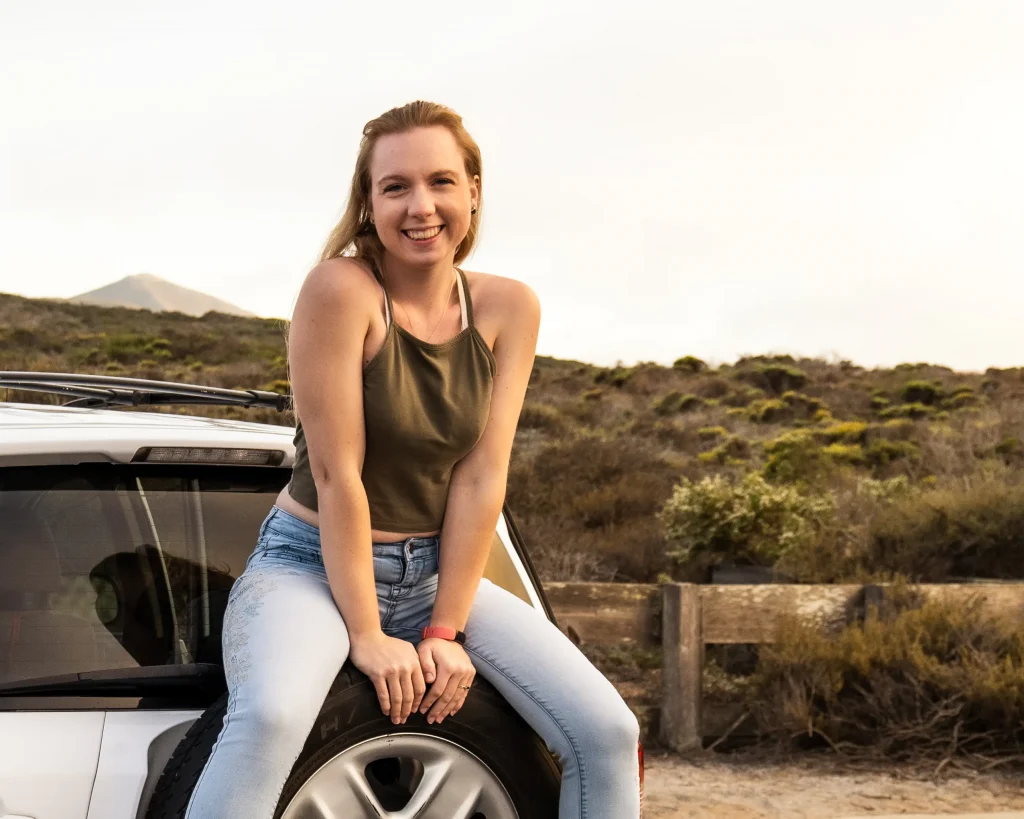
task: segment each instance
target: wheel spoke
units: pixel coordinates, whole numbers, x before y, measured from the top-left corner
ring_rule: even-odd
[[[409,819],[469,819],[474,813],[479,802],[482,785],[476,766],[470,767],[460,757],[448,756],[426,766],[420,784],[403,814],[407,811]]]
[[[358,760],[340,760],[332,766],[329,777],[313,777],[303,786],[282,815],[282,819],[360,819],[364,817],[388,817],[393,815],[381,806],[365,776],[364,769]]]

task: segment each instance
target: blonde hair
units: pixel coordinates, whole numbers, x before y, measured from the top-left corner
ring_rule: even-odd
[[[478,194],[477,213],[470,216],[470,226],[466,236],[456,250],[453,263],[458,264],[470,254],[477,238],[482,198],[482,163],[480,149],[464,127],[461,116],[445,106],[431,102],[419,100],[394,108],[368,122],[364,126],[347,206],[343,216],[331,232],[322,250],[320,261],[342,256],[352,256],[367,261],[376,272],[381,270],[384,254],[384,247],[369,219],[371,182],[370,165],[373,150],[380,136],[403,133],[421,127],[442,126],[450,131],[463,153],[465,169],[470,180],[477,175]]]

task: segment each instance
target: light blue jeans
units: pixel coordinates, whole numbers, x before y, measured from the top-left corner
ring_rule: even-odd
[[[287,778],[350,648],[347,629],[331,593],[322,559],[318,529],[274,505],[262,526],[255,550],[231,590],[224,620],[222,643],[229,698],[224,723],[186,810],[185,819],[271,819]],[[544,614],[509,592],[483,578],[467,623],[465,648],[478,674],[489,681],[560,758],[563,766],[559,819],[628,819],[639,817],[638,722],[612,685]],[[429,625],[437,584],[439,536],[372,544],[374,573],[383,632],[418,644],[423,626]]]

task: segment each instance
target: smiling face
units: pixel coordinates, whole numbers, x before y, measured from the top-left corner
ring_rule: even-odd
[[[450,131],[442,126],[416,128],[408,132],[382,136],[376,143],[370,163],[370,207],[377,233],[387,253],[409,266],[424,267],[453,259],[457,249],[469,230],[472,209],[478,202],[478,178],[468,179],[461,149]]]

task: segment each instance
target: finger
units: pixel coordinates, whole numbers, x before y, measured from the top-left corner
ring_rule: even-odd
[[[471,688],[473,677],[469,675],[461,681],[460,686],[457,692],[455,699],[449,709],[449,714],[453,715],[461,709],[465,702]]]
[[[403,695],[403,700],[401,712],[401,722],[405,722],[410,713],[413,700],[413,693],[412,674],[411,669],[403,669],[400,678],[400,682]]]
[[[411,712],[418,711],[422,700],[426,691],[426,685],[422,669],[417,665],[413,670],[412,676],[413,696],[413,703],[411,708]]]
[[[439,722],[442,716],[446,711],[458,690],[459,677],[453,675],[449,678],[449,682],[444,691],[432,708],[427,718],[428,723],[434,721]]]
[[[447,669],[437,668],[437,677],[426,694],[420,708],[421,713],[427,713],[429,710],[443,694],[452,676]]]
[[[436,676],[436,666],[432,655],[428,647],[421,643],[417,652],[420,659],[421,668],[424,678],[426,684],[432,683]]]
[[[400,676],[397,670],[388,674],[387,678],[391,704],[390,716],[393,723],[397,724],[400,718],[403,701],[403,696]]]
[[[389,715],[390,705],[390,698],[385,679],[382,675],[374,675],[371,679],[377,694],[382,711],[385,715]]]

